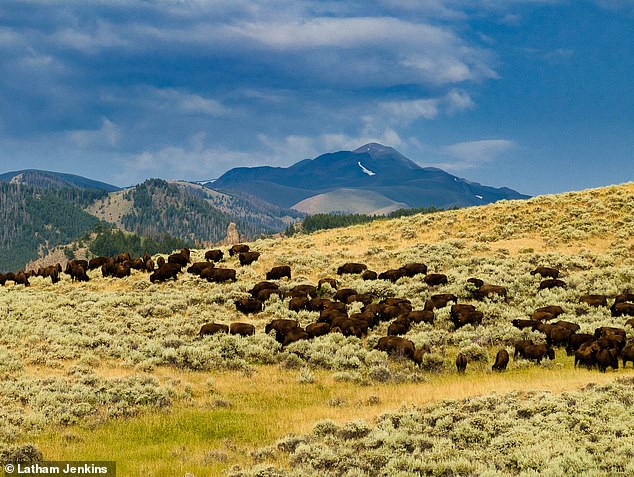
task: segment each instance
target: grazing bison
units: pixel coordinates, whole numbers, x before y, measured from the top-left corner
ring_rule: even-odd
[[[100,257],[95,257],[90,259],[88,263],[88,269],[90,270],[94,270],[98,268],[101,268],[109,259],[110,261],[110,257],[102,256],[98,256]]]
[[[116,278],[122,278],[130,276],[131,272],[131,268],[128,263],[129,262],[123,262],[121,263],[116,263],[114,267],[114,270],[112,270],[112,276]]]
[[[621,352],[622,366],[625,367],[628,361],[630,361],[634,364],[634,344],[628,344],[623,348]]]
[[[427,274],[424,278],[425,283],[429,286],[436,286],[449,283],[446,274],[433,273],[431,274]]]
[[[596,356],[597,352],[601,350],[599,344],[593,341],[583,342],[575,352],[575,356],[574,365],[575,367],[583,365],[589,368],[593,367],[596,363]]]
[[[491,370],[500,372],[506,370],[507,366],[509,362],[509,352],[505,349],[500,349],[496,355],[495,361]]]
[[[249,252],[250,249],[248,245],[244,244],[237,244],[232,246],[229,250],[229,255],[232,256],[241,253]]]
[[[218,262],[222,260],[224,255],[223,251],[219,249],[212,249],[214,250],[210,250],[206,251],[204,256],[205,260],[213,262]]]
[[[536,309],[535,312],[536,313],[540,312],[544,312],[552,314],[555,318],[560,315],[564,313],[564,311],[562,307],[557,305],[550,305],[542,307]]]
[[[207,335],[211,335],[219,333],[225,333],[225,334],[229,332],[229,327],[223,324],[209,323],[202,325],[202,326],[199,332],[200,337]]]
[[[420,367],[422,364],[424,355],[431,352],[431,348],[427,345],[422,345],[421,347],[415,350],[413,358],[414,363]]]
[[[394,283],[395,282],[406,275],[405,271],[401,269],[391,269],[380,273],[377,278],[380,280],[387,280]]]
[[[449,304],[447,303],[452,302],[456,303],[457,299],[456,295],[450,293],[434,294],[426,301],[424,309],[434,311],[432,310],[439,308],[443,308]]]
[[[626,302],[619,302],[621,303],[616,303],[610,308],[612,317],[618,317],[626,315],[627,316],[634,316],[634,303]]]
[[[290,311],[298,312],[302,310],[308,310],[310,303],[310,299],[306,295],[302,296],[296,296],[290,299],[288,307]]]
[[[496,295],[506,298],[507,294],[507,289],[503,286],[487,284],[484,284],[476,290],[473,294],[475,298],[480,300],[486,297],[490,297]]]
[[[159,268],[165,264],[166,262],[165,258],[163,256],[159,256],[156,261],[156,264],[158,268]]]
[[[460,352],[457,356],[456,359],[456,366],[458,373],[463,373],[466,371],[467,363],[468,365],[468,360],[467,356]]]
[[[282,297],[282,291],[276,288],[277,289],[263,289],[259,291],[255,297],[259,300],[263,302],[268,300],[270,299],[272,295],[278,295],[278,297]]]
[[[422,263],[409,263],[400,268],[407,277],[413,277],[418,274],[422,274],[423,275],[427,274],[428,268],[426,264]]]
[[[260,252],[251,251],[249,252],[243,252],[239,253],[238,257],[240,265],[243,266],[249,265],[258,260],[260,256]]]
[[[531,275],[535,275],[538,274],[542,277],[546,277],[554,279],[558,279],[560,272],[559,270],[555,268],[540,266],[530,272]]]
[[[283,266],[278,266],[274,267],[266,273],[266,280],[273,280],[280,279],[286,276],[290,281],[291,277],[291,270],[290,266],[286,265],[281,265]]]
[[[282,319],[274,319],[265,326],[265,333],[268,334],[272,331],[276,331],[276,333],[283,332],[288,330],[300,326],[296,320]]]
[[[367,269],[367,265],[359,263],[346,263],[338,267],[337,272],[338,275],[349,274],[359,274],[363,272],[363,271]]]
[[[351,303],[355,302],[359,302],[363,304],[363,305],[367,305],[371,304],[374,298],[372,294],[366,293],[362,294],[356,293],[358,294],[349,295],[346,300],[346,303],[350,304]]]
[[[377,272],[367,269],[368,270],[364,270],[361,274],[361,278],[365,281],[377,280],[378,276]]]
[[[535,328],[537,322],[531,319],[513,319],[511,322],[513,326],[521,330],[521,329],[530,328]]]
[[[595,294],[587,294],[583,295],[579,298],[579,303],[584,303],[591,307],[598,307],[603,306],[608,307],[607,299],[607,295]]]
[[[399,336],[385,336],[380,338],[375,348],[380,351],[386,352],[389,356],[396,357],[404,357],[410,359],[414,359],[415,347],[413,342]]]
[[[402,316],[392,322],[388,327],[387,335],[392,336],[405,335],[410,329],[411,325],[409,320],[406,315],[402,315]]]
[[[269,289],[272,290],[279,290],[279,286],[275,283],[267,281],[263,281],[256,283],[249,292],[252,296],[252,297],[257,298],[259,293],[263,290]]]
[[[423,323],[433,324],[435,317],[434,312],[430,310],[413,310],[408,313],[407,317],[411,323],[416,323],[414,324]]]
[[[302,328],[298,326],[290,329],[285,333],[281,342],[282,346],[285,347],[292,343],[302,340],[306,340],[310,339],[309,334]]]
[[[241,298],[234,301],[237,310],[247,315],[252,313],[254,314],[263,311],[263,303],[258,299],[253,298],[249,297],[250,298]]]
[[[450,313],[450,318],[454,325],[455,329],[458,329],[468,324],[476,325],[481,323],[484,317],[483,312],[476,310],[474,306],[469,304],[453,304]]]
[[[514,348],[514,359],[517,359],[518,356],[523,357],[524,350],[529,346],[534,344],[533,343],[533,342],[529,340],[520,340],[515,343]]]
[[[169,255],[168,258],[167,262],[172,264],[176,264],[180,265],[181,268],[186,266],[189,262],[189,256],[185,254],[181,251],[181,252],[174,254]]]
[[[478,278],[469,278],[468,280],[467,278],[467,283],[476,288],[477,289],[478,289],[484,285],[486,283],[484,281]]]
[[[114,258],[115,262],[120,263],[130,260],[131,258],[130,254],[127,252],[117,254]]]
[[[77,261],[73,260],[73,261],[68,262],[67,267],[66,265],[65,273],[71,276],[71,281],[89,281],[89,277],[86,273],[87,263],[85,267],[83,263],[87,261]]]
[[[13,280],[16,285],[20,284],[26,286],[24,287],[29,287],[30,285],[28,278],[28,275],[23,271],[21,270],[15,274],[13,278]],[[86,276],[86,279],[80,278],[79,279],[83,281],[88,281],[88,278],[84,271],[82,276]],[[76,266],[79,268],[83,271],[83,267],[82,269],[81,266]]]
[[[200,277],[207,280],[207,281],[219,283],[231,280],[232,281],[236,281],[236,269],[230,269],[210,267],[205,269],[201,272]]]
[[[628,319],[625,323],[624,326],[629,326],[634,328],[634,318],[630,318],[632,319]]]
[[[346,303],[349,296],[356,295],[357,291],[353,289],[349,288],[344,288],[337,290],[337,291],[334,296],[334,300]]]
[[[329,333],[332,327],[327,323],[321,323],[312,323],[306,326],[306,331],[311,339],[316,337],[325,335]]]
[[[291,289],[292,291],[304,293],[306,295],[310,296],[311,298],[315,298],[318,296],[317,292],[317,288],[313,285],[305,284],[301,284],[295,286]]]
[[[553,319],[557,316],[547,311],[536,311],[531,314],[531,315],[530,319],[534,321],[548,321]]]
[[[595,340],[594,335],[587,333],[574,333],[570,338],[566,347],[566,352],[568,356],[573,356],[583,343],[592,342]]]
[[[151,274],[149,278],[151,283],[158,282],[163,282],[172,279],[176,280],[178,274],[181,270],[180,265],[175,263],[165,263],[164,265],[159,267],[156,271]]]
[[[552,360],[555,358],[555,353],[553,349],[545,344],[531,344],[524,347],[523,351],[520,352],[520,357],[537,362],[539,365],[543,359],[548,358]]]
[[[229,330],[231,335],[250,336],[255,335],[255,327],[253,324],[236,322],[230,324]]]
[[[323,278],[318,280],[318,288],[321,288],[324,284],[328,284],[331,288],[336,290],[338,286],[338,283],[336,279],[332,278]]]
[[[190,267],[186,268],[188,273],[200,276],[201,272],[205,269],[210,267],[214,267],[213,263],[208,262],[204,261],[206,262],[197,262],[193,263]]]
[[[45,278],[50,277],[53,284],[54,284],[60,281],[59,274],[59,270],[57,265],[51,265],[46,267],[38,269],[37,275]]]
[[[617,349],[613,348],[607,349],[603,348],[597,351],[595,359],[600,372],[606,372],[607,367],[612,367],[614,371],[618,369],[618,353]]]
[[[563,281],[558,279],[548,279],[541,281],[540,286],[539,284],[538,290],[550,289],[558,287],[560,287],[564,288],[567,284]]]

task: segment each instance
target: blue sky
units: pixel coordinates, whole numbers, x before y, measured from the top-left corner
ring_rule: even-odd
[[[330,151],[356,148],[370,141],[392,146],[423,166],[437,166],[463,178],[495,186],[507,186],[532,196],[634,181],[634,0],[482,0],[277,1],[151,0],[143,1],[109,0],[87,1],[3,0],[0,4],[0,172],[31,167],[77,174],[123,186],[154,177],[196,180],[215,178],[234,166],[286,165]]]

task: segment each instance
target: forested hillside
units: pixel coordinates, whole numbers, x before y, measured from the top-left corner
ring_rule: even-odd
[[[0,182],[0,220],[3,224],[0,228],[0,270],[16,270],[24,267],[25,263],[38,256],[38,253],[45,254],[56,246],[68,243],[92,230],[98,223],[99,219],[81,210],[83,206],[106,194],[105,192],[92,189],[64,188],[57,189],[32,187],[19,184]]]

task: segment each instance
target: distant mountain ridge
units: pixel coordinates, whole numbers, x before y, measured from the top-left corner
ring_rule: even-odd
[[[112,192],[122,190],[119,187],[102,182],[71,174],[31,169],[15,171],[0,174],[0,181],[4,182],[17,183],[31,186],[47,188],[57,188],[66,187],[101,190],[108,192]]]
[[[525,199],[530,197],[506,187],[498,188],[486,186],[457,177],[437,168],[420,166],[394,149],[377,143],[369,143],[353,151],[342,151],[324,154],[312,159],[305,159],[286,168],[265,166],[248,168],[244,167],[231,169],[207,187],[236,194],[248,194],[282,207],[307,211],[307,203],[311,213],[336,211],[354,213],[367,212],[368,205],[356,200],[351,201],[344,199],[350,197],[351,191],[357,191],[356,198],[369,197],[382,206],[377,210],[384,212],[403,207],[435,207],[442,208],[481,205],[503,199]]]

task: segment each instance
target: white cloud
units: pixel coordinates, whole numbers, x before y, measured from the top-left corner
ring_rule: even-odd
[[[452,171],[456,171],[476,168],[499,159],[517,147],[517,144],[513,140],[499,139],[487,139],[474,141],[462,142],[441,147],[437,152],[441,155],[447,157],[446,161],[429,164],[431,165]]]
[[[110,148],[115,146],[119,143],[121,136],[120,128],[113,122],[107,118],[103,117],[101,121],[101,125],[99,129],[93,130],[79,130],[71,131],[67,134],[70,139],[76,146],[84,148],[88,147],[105,148]]]

